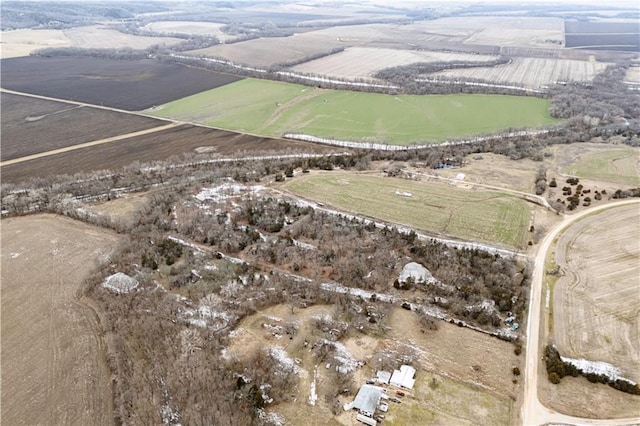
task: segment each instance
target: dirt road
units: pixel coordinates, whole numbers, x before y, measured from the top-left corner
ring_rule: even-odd
[[[538,373],[541,359],[541,349],[540,332],[542,316],[548,314],[542,304],[545,270],[545,261],[547,253],[556,237],[566,228],[575,222],[593,213],[607,209],[625,205],[637,204],[640,208],[640,200],[634,199],[606,204],[587,209],[573,215],[567,216],[550,231],[540,245],[535,261],[535,267],[532,279],[527,332],[527,348],[526,353],[524,398],[522,408],[522,419],[524,426],[534,425],[553,424],[557,423],[575,425],[602,425],[615,426],[640,424],[640,418],[620,419],[587,419],[574,417],[561,414],[547,408],[541,404],[538,398]]]

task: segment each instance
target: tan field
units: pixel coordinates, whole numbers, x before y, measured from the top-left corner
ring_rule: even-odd
[[[223,58],[235,63],[261,67],[267,67],[275,64],[296,61],[320,53],[328,52],[336,48],[345,46],[334,38],[326,35],[320,35],[316,32],[309,32],[286,37],[262,38],[230,44],[222,44],[207,48],[187,52],[191,54]]]
[[[495,60],[496,56],[455,53],[408,50],[362,47],[353,47],[339,53],[301,64],[293,68],[294,71],[306,73],[319,74],[342,78],[370,78],[381,69],[421,62],[477,61],[479,62]]]
[[[627,72],[625,79],[625,83],[626,82],[634,84],[640,84],[640,67],[630,67]]]
[[[51,215],[35,215],[26,217],[3,219],[1,237],[2,364],[2,423],[9,425],[84,424],[113,425],[110,375],[106,363],[106,355],[96,314],[85,299],[78,297],[83,280],[98,263],[106,261],[120,240],[117,235],[70,219]]]
[[[159,21],[155,22],[152,22],[141,28],[158,33],[173,33],[208,36],[207,35],[216,37],[223,42],[235,38],[235,36],[224,33],[221,29],[226,24],[209,22],[183,21]]]
[[[563,59],[528,58],[514,57],[511,63],[494,67],[447,70],[432,74],[436,77],[455,79],[476,79],[488,81],[497,84],[523,86],[529,88],[539,88],[559,82],[573,82],[592,81],[595,76],[606,68],[610,64],[601,62]]]
[[[126,47],[134,49],[145,49],[158,44],[163,45],[171,45],[179,43],[181,39],[166,37],[150,37],[127,34],[109,28],[98,26],[84,26],[65,30],[65,34],[70,40],[72,45],[76,47],[109,49],[107,48],[121,48]]]
[[[120,48],[145,49],[153,45],[162,44],[170,45],[179,43],[181,39],[166,37],[149,37],[126,34],[115,30],[100,26],[85,26],[62,30],[42,30],[24,29],[2,32],[1,41],[1,59],[14,57],[29,56],[32,52],[44,48],[57,48],[70,46],[84,48]]]
[[[41,48],[56,47],[63,47],[71,45],[71,41],[62,30],[44,30],[21,29],[17,30],[7,31],[2,32],[0,46],[0,58],[3,59],[15,57],[27,56],[32,52]]]
[[[565,273],[554,286],[554,339],[561,354],[573,358],[583,358],[593,361],[602,361],[612,364],[620,369],[623,377],[640,382],[640,273],[640,244],[640,209],[635,205],[612,209],[584,219],[564,233],[559,240],[556,251],[556,261]]]

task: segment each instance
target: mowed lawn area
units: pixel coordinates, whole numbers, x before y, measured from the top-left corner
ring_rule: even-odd
[[[497,132],[504,129],[543,126],[558,123],[548,113],[549,101],[540,98],[496,95],[389,95],[349,91],[321,89],[292,84],[252,79],[246,79],[169,103],[150,113],[160,116],[201,123],[225,129],[277,137],[287,133],[299,133],[342,140],[352,140],[398,144],[435,143],[473,135]]]
[[[530,215],[530,209],[526,202],[513,196],[492,191],[484,191],[458,188],[444,183],[420,182],[404,180],[376,175],[368,175],[343,172],[330,172],[298,176],[288,180],[283,184],[283,188],[301,196],[328,204],[339,209],[378,218],[387,221],[404,224],[427,231],[465,239],[499,244],[517,248],[524,248],[527,226]]]

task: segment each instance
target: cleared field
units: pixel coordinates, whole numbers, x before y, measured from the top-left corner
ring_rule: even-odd
[[[511,63],[492,67],[485,67],[449,70],[438,72],[430,75],[437,77],[442,77],[450,79],[476,79],[488,81],[497,84],[502,84],[524,86],[530,88],[538,88],[560,82],[571,82],[592,81],[595,76],[606,68],[610,64],[602,62],[561,59],[533,58],[514,57]]]
[[[630,67],[627,72],[626,76],[625,77],[625,82],[631,83],[634,84],[640,84],[640,67]]]
[[[225,33],[220,29],[227,24],[208,22],[186,21],[156,21],[146,25],[141,29],[160,33],[197,35],[206,36],[214,36],[223,42],[230,40],[236,37]]]
[[[476,134],[496,132],[511,127],[531,127],[556,123],[548,114],[549,101],[544,99],[495,95],[437,95],[423,96],[407,95],[393,96],[371,93],[319,89],[296,85],[259,80],[246,79],[218,89],[205,92],[170,103],[150,112],[154,115],[202,123],[221,128],[277,137],[287,133],[303,133],[321,137],[403,144],[437,142]]]
[[[501,244],[514,247],[523,247],[530,210],[525,202],[514,197],[487,191],[460,189],[446,184],[417,182],[384,177],[380,175],[362,175],[351,173],[336,172],[325,174],[321,173],[298,177],[285,183],[284,188],[304,197],[323,202],[347,211],[413,226],[426,231],[454,236],[460,238]]]
[[[123,33],[116,30],[101,26],[86,26],[64,30],[64,33],[73,46],[87,48],[110,49],[124,48],[141,49],[146,49],[155,45],[173,45],[181,42],[182,40],[177,38],[163,37],[155,37],[141,36]]]
[[[203,49],[195,50],[186,53],[196,56],[207,56],[223,58],[239,64],[244,64],[259,67],[268,67],[272,65],[300,60],[320,53],[329,52],[333,49],[344,46],[341,42],[332,37],[319,35],[314,32],[309,32],[286,37],[275,37],[255,39],[231,44],[222,44]]]
[[[621,369],[623,377],[640,382],[640,280],[640,265],[637,261],[640,257],[640,209],[634,205],[612,209],[584,219],[567,230],[559,239],[556,251],[556,262],[566,272],[556,283],[554,289],[554,339],[561,354],[574,358],[583,358],[594,361],[605,361]]]
[[[640,149],[622,145],[590,144],[572,144],[561,150],[561,155],[557,155],[559,170],[563,173],[590,180],[607,182],[622,185],[640,185]]]
[[[558,18],[526,17],[522,16],[506,17],[476,17],[453,17],[422,21],[409,26],[408,30],[420,31],[426,33],[445,34],[457,37],[464,35],[463,43],[470,44],[508,46],[529,46],[560,47],[564,37],[563,19]]]
[[[145,162],[164,160],[184,154],[206,151],[224,155],[229,155],[250,152],[256,153],[298,151],[311,152],[328,152],[335,151],[331,147],[290,140],[271,139],[239,134],[213,129],[185,125],[155,133],[94,146],[5,166],[1,168],[3,182],[20,182],[35,177],[43,177],[61,174],[71,174],[107,169],[118,169],[136,161]]]
[[[362,47],[353,47],[339,53],[301,64],[293,68],[294,71],[306,73],[318,74],[343,78],[370,78],[378,71],[385,68],[407,65],[414,63],[425,62],[483,61],[495,60],[495,56],[440,52],[418,51]]]
[[[100,336],[95,312],[77,295],[83,281],[98,263],[106,260],[119,242],[119,237],[113,233],[65,218],[49,215],[36,215],[20,218],[3,219],[1,236],[2,322],[2,424],[84,424],[113,425],[113,411],[110,374],[106,362],[105,348]]]
[[[123,61],[85,57],[25,57],[21,58],[2,59],[0,69],[3,88],[23,92],[129,110],[141,110],[233,82],[238,81],[239,77],[173,64],[163,63],[152,60]]]
[[[0,43],[0,59],[25,56],[38,49],[50,47],[63,47],[68,46],[72,43],[62,30],[48,30],[20,29],[19,30],[3,31]]]
[[[438,329],[421,332],[422,328],[415,313],[392,307],[388,321],[389,331],[386,335],[377,337],[356,333],[342,341],[346,350],[356,359],[366,361],[367,365],[354,371],[354,379],[358,387],[375,374],[374,365],[381,354],[388,355],[404,351],[414,353],[417,370],[415,389],[402,398],[402,404],[391,403],[385,421],[392,425],[421,424],[483,424],[504,425],[517,423],[512,420],[516,415],[511,398],[517,395],[519,385],[512,383],[511,368],[521,362],[514,354],[512,345],[475,332],[445,323],[440,323]],[[287,305],[277,305],[261,311],[244,319],[235,330],[226,354],[230,356],[245,357],[257,348],[282,347],[290,358],[299,360],[299,384],[291,392],[297,396],[295,401],[271,406],[270,410],[281,414],[288,424],[309,424],[320,425],[355,424],[355,413],[342,411],[337,417],[331,414],[324,397],[325,389],[330,386],[331,372],[322,366],[317,368],[316,391],[319,396],[315,406],[309,405],[310,387],[314,374],[314,361],[308,348],[303,345],[304,340],[313,342],[319,331],[313,329],[314,318],[333,314],[335,310],[333,306],[312,306],[305,309],[292,308]],[[294,323],[299,327],[292,339],[274,336],[272,326],[284,326]],[[340,403],[350,402],[353,396],[340,397]]]
[[[1,160],[3,161],[105,138],[160,126],[167,123],[155,119],[98,109],[22,96],[3,93],[0,98],[2,103],[2,120],[1,124],[2,140]]]

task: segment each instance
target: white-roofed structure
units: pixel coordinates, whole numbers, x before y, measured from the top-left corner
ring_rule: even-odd
[[[395,370],[390,380],[390,384],[395,386],[404,388],[412,390],[415,382],[414,378],[416,371],[413,367],[406,365],[402,365],[399,370]]]
[[[398,278],[398,282],[402,283],[406,283],[410,278],[412,282],[418,284],[418,283],[425,284],[432,283],[436,281],[429,270],[422,265],[418,263],[414,262],[408,262],[403,268]]]
[[[370,385],[363,385],[360,389],[353,402],[349,404],[350,408],[358,409],[360,413],[371,418],[373,416],[378,405],[383,391],[382,387]]]
[[[389,384],[390,379],[392,374],[390,372],[384,371],[380,370],[382,371],[377,371],[376,376],[376,381],[379,383]]]

